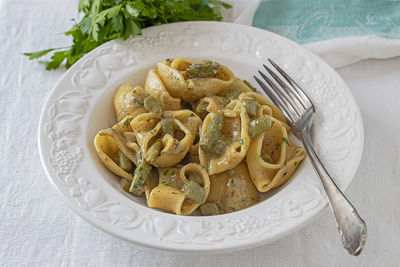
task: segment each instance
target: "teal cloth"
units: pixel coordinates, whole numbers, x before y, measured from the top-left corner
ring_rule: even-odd
[[[386,38],[395,39],[400,39],[400,0],[290,0],[263,0],[260,5],[255,14],[253,22],[253,26],[265,29],[287,37],[299,43],[306,43],[326,40],[334,38],[353,36],[378,35]]]

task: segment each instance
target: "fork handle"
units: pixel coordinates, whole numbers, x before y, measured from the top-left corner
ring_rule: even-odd
[[[361,218],[356,210],[336,185],[323,165],[312,144],[309,131],[305,135],[304,133],[302,140],[305,148],[313,166],[317,173],[326,192],[331,209],[335,217],[337,226],[341,236],[344,248],[347,249],[350,254],[356,256],[361,252],[365,244],[367,236],[367,229],[366,224],[362,218]]]

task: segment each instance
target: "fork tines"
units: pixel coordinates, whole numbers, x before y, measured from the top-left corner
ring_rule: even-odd
[[[287,82],[285,82],[272,70],[264,64],[262,65],[265,69],[271,76],[276,83],[275,83],[262,72],[258,71],[262,78],[266,81],[268,85],[267,85],[254,75],[254,77],[257,82],[262,88],[265,92],[270,98],[273,103],[281,109],[284,114],[290,121],[294,122],[299,119],[306,110],[310,108],[315,112],[315,108],[310,99],[307,95],[289,75],[271,59],[267,59],[276,70]]]

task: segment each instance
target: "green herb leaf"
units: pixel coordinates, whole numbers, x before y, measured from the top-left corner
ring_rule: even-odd
[[[284,141],[289,147],[290,145],[287,138],[283,137],[282,139],[283,143]]]
[[[123,124],[123,127],[128,127],[129,126],[131,121],[133,120],[131,119],[126,119]]]
[[[131,6],[130,4],[126,6],[126,11],[130,16],[134,17],[138,17],[140,13],[139,10],[132,5]]]
[[[79,0],[78,11],[83,13],[82,19],[78,22],[69,30],[65,32],[65,35],[72,36],[72,45],[64,51],[53,52],[63,48],[54,48],[28,53],[23,53],[31,60],[37,59],[49,53],[54,52],[49,62],[45,62],[47,70],[58,68],[63,62],[68,69],[71,66],[83,56],[100,45],[108,41],[121,37],[126,40],[131,36],[141,35],[141,29],[145,27],[179,21],[214,20],[218,21],[222,20],[220,8],[230,8],[230,5],[220,0],[211,0],[207,1],[199,0],[132,0],[128,1],[116,0]]]
[[[35,52],[29,53],[22,53],[26,56],[30,56],[29,57],[30,60],[39,58],[47,54],[52,51],[56,50],[56,48],[52,48],[54,49],[48,49]]]
[[[173,187],[175,186],[171,184],[166,182],[167,181],[162,181],[162,184],[169,187]]]
[[[132,99],[132,103],[142,105],[144,105],[144,102],[133,97]]]
[[[262,158],[265,162],[269,163],[272,161],[270,159],[266,158],[261,155],[260,154],[260,158]]]
[[[133,36],[142,34],[141,33],[141,29],[136,22],[133,21],[129,19],[125,19],[125,30],[122,36],[124,40],[128,39],[131,35]]]
[[[217,5],[221,5],[225,8],[227,8],[227,9],[232,7],[231,5],[222,1],[218,0],[209,0],[209,3],[212,4]]]
[[[79,0],[78,9],[79,12],[87,12],[90,6],[89,0]]]
[[[53,56],[51,57],[51,61],[47,64],[46,69],[47,70],[55,69],[59,67],[65,59],[67,56],[67,52],[69,51],[58,51],[60,52],[55,52]]]
[[[91,18],[86,16],[78,23],[78,25],[83,34],[88,35],[91,33],[92,26],[91,25]]]
[[[117,33],[119,37],[120,34],[118,33],[121,32],[124,30],[123,18],[123,15],[117,15],[111,19],[111,31]],[[133,90],[132,92],[134,93]]]

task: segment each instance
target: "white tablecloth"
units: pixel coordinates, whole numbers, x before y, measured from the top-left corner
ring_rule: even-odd
[[[28,0],[0,0],[0,116],[1,120],[0,141],[0,266],[400,266],[400,142],[398,137],[400,130],[400,74],[400,57],[382,61],[370,60],[340,69],[340,73],[352,91],[361,109],[365,125],[365,146],[362,160],[354,181],[346,193],[368,223],[369,237],[365,251],[358,257],[352,257],[342,248],[332,215],[328,211],[307,227],[281,240],[255,249],[223,255],[201,256],[184,255],[145,248],[122,241],[103,232],[85,222],[72,211],[48,182],[39,160],[37,145],[37,129],[40,112],[47,95],[56,81],[62,75],[63,70],[47,72],[39,64],[27,60],[21,53],[49,47],[56,47],[68,44],[64,36],[55,34],[65,31],[69,27],[72,14],[76,14],[76,1]]]

